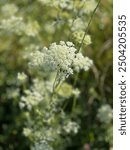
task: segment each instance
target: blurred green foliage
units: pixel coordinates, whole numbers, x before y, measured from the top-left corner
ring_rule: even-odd
[[[25,117],[19,107],[20,94],[22,96],[22,90],[17,87],[17,73],[22,71],[26,72],[30,76],[36,76],[36,73],[28,73],[27,62],[21,56],[23,49],[32,43],[38,45],[49,45],[49,43],[56,41],[64,40],[68,39],[69,27],[62,24],[53,32],[49,23],[57,19],[57,9],[51,9],[51,11],[48,11],[48,7],[44,7],[39,3],[34,0],[24,0],[20,1],[14,0],[0,0],[0,11],[2,11],[2,7],[6,4],[13,3],[19,7],[18,15],[24,16],[25,22],[29,21],[33,22],[37,17],[38,25],[40,27],[38,36],[27,37],[23,35],[12,34],[7,32],[3,33],[3,32],[0,28],[0,150],[26,150],[30,149],[30,143],[28,139],[23,135],[23,128],[25,125]],[[80,97],[77,102],[76,109],[74,110],[75,116],[80,118],[81,126],[80,130],[78,134],[74,136],[72,136],[71,143],[68,144],[67,150],[78,150],[83,149],[85,144],[90,144],[92,150],[109,150],[112,146],[112,121],[107,125],[101,122],[97,116],[98,110],[103,104],[109,104],[112,108],[112,68],[113,70],[112,63],[112,0],[105,0],[107,1],[102,1],[92,21],[89,29],[89,33],[92,39],[92,43],[90,46],[84,47],[83,53],[88,56],[93,60],[94,64],[89,72],[82,72],[79,74],[77,82],[75,86],[79,88],[81,92]],[[61,17],[66,21],[69,17],[68,18],[69,13],[63,12]],[[66,108],[66,112],[70,110],[72,105],[71,101],[69,101]],[[73,83],[75,76],[74,76],[67,80],[68,82]],[[1,20],[5,17],[1,12],[0,19]],[[90,17],[90,13],[88,18],[86,17],[88,21]],[[73,14],[70,15],[73,17]]]

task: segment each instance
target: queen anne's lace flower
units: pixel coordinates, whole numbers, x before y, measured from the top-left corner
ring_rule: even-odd
[[[36,50],[36,51],[30,54],[30,56],[31,62],[28,64],[32,65],[30,66],[41,67],[44,62],[44,53],[43,53],[38,50]],[[47,68],[46,67],[46,69],[47,69]]]
[[[27,79],[27,75],[23,72],[22,73],[18,73],[17,76],[18,81],[21,83],[25,83]]]
[[[6,19],[1,20],[0,27],[0,29],[2,29],[10,33],[14,33],[19,35],[23,35],[21,34],[28,36],[33,36],[33,37],[37,35],[39,31],[39,27],[40,28],[38,23],[37,21],[25,23],[23,18],[21,17],[12,16]]]
[[[47,6],[56,7],[60,7],[62,9],[72,10],[73,8],[73,0],[69,1],[71,0],[37,0],[40,2],[44,5]]]
[[[79,72],[80,69],[84,69],[86,72],[92,64],[92,62],[88,57],[84,57],[80,52],[78,53],[77,54],[77,49],[75,48],[73,43],[72,42],[68,42],[60,41],[60,43],[58,46],[56,43],[52,43],[49,47],[49,48],[44,47],[41,51],[36,51],[32,53],[31,54],[30,61],[30,65],[32,66],[39,67],[47,71],[57,71],[58,73],[59,80],[67,78],[69,75],[73,74],[73,71],[75,71]]]
[[[49,146],[47,142],[43,140],[42,141],[35,143],[35,145],[30,149],[33,150],[53,150],[53,148]]]
[[[1,9],[2,14],[5,16],[11,16],[15,14],[18,10],[18,7],[14,4],[8,4],[4,5]]]
[[[22,17],[18,17],[12,16],[8,19],[3,19],[0,24],[0,29],[3,29],[7,31],[12,33],[13,32],[14,33],[21,34],[23,31],[25,27],[25,25],[23,21],[23,18]]]
[[[70,121],[62,128],[64,129],[66,133],[72,133],[76,134],[77,133],[79,129],[79,126],[76,122]]]
[[[72,36],[73,36],[73,38],[76,42],[81,44],[82,42],[82,40],[84,36],[84,31],[80,30],[81,31],[75,31]],[[83,43],[83,44],[87,46],[87,45],[91,44],[91,37],[89,35],[85,35],[85,37]]]
[[[33,36],[33,37],[37,35],[40,27],[37,21],[33,21],[35,22],[30,22],[26,25],[25,30],[25,34],[29,36]]]
[[[79,17],[77,18],[73,21],[73,19],[69,19],[69,26],[72,28],[70,29],[74,32],[77,31],[81,30],[80,31],[85,29],[85,25],[82,18]]]
[[[21,98],[20,107],[22,107],[26,106],[28,110],[31,110],[33,106],[38,105],[40,101],[44,100],[43,99],[43,97],[44,96],[40,95],[41,94],[36,91],[32,91],[26,90],[25,92],[26,96],[22,96]]]
[[[85,57],[81,54],[83,53],[77,53],[74,61],[73,62],[73,66],[75,71],[78,72],[82,69],[84,69],[86,72],[92,65],[93,63],[94,62],[87,57]]]
[[[30,128],[24,128],[23,130],[23,134],[28,137],[30,135],[31,135],[32,132]]]
[[[97,116],[102,123],[109,124],[112,120],[112,109],[110,105],[106,104],[104,105],[103,105],[98,109],[98,113]]]
[[[80,14],[88,14],[92,12],[95,8],[97,4],[98,3],[94,0],[89,0],[85,1],[87,0],[82,0],[83,6],[80,12]]]
[[[29,110],[30,110],[34,107],[38,105],[40,102],[44,102],[45,105],[45,102],[47,106],[49,102],[50,101],[46,100],[50,95],[50,94],[52,91],[53,83],[51,81],[47,81],[45,82],[38,79],[34,79],[33,82],[33,84],[30,89],[26,90],[24,90],[24,93],[25,95],[21,97],[21,99],[19,105],[21,109],[25,107]]]
[[[58,2],[59,6],[63,9],[68,9],[69,10],[73,9],[73,2],[74,4],[73,0],[58,0]]]

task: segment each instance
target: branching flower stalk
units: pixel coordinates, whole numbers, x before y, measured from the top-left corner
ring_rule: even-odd
[[[52,0],[38,0],[35,4],[40,3],[46,8],[54,8],[54,14],[47,13],[48,16],[44,16],[43,19],[45,24],[43,27],[40,21],[35,16],[31,18],[25,16],[20,14],[16,14],[16,10],[11,16],[8,12],[5,18],[3,17],[0,25],[0,29],[3,35],[6,31],[9,35],[19,37],[18,45],[21,45],[25,54],[21,53],[25,60],[29,62],[29,70],[25,71],[29,77],[26,81],[26,85],[21,94],[20,99],[19,106],[25,114],[26,120],[26,126],[23,130],[24,135],[29,138],[32,143],[31,150],[47,150],[60,149],[59,146],[60,144],[55,145],[55,141],[60,141],[63,148],[62,140],[63,141],[62,137],[66,137],[66,140],[71,139],[71,134],[76,134],[79,129],[79,123],[66,113],[63,106],[69,98],[74,97],[78,97],[80,92],[76,87],[76,89],[69,83],[65,82],[66,78],[67,78],[75,73],[79,73],[81,69],[82,70],[87,71],[93,64],[92,60],[85,56],[79,51],[77,49],[77,45],[85,40],[84,38],[81,42],[81,35],[83,35],[84,25],[83,21],[88,14],[80,11],[84,9],[86,1]],[[54,37],[57,42],[58,31],[65,29],[65,37],[62,38],[68,38],[68,26],[73,33],[81,33],[79,35],[79,39],[66,41],[62,41],[61,38],[58,43],[53,42],[49,44],[53,39]],[[55,24],[54,26],[54,22],[51,23],[51,18],[54,18],[56,16],[61,18],[59,19],[63,19],[63,23]],[[19,79],[23,82],[24,74],[19,75]],[[4,7],[3,12],[5,12],[5,8],[10,7],[11,9],[15,7],[11,5]],[[44,33],[48,33],[49,36],[44,37]],[[48,47],[43,46],[42,47],[43,43],[50,46],[46,46]],[[52,28],[48,28],[49,22]],[[72,21],[72,17],[76,14],[76,15]],[[35,12],[39,13],[38,8]],[[32,4],[32,8],[36,6]],[[78,23],[74,23],[75,20]],[[21,87],[19,85],[19,90]],[[2,15],[5,16],[5,13]],[[34,44],[32,41],[33,38]],[[79,40],[79,42],[75,42]],[[95,8],[95,2],[94,5]]]
[[[93,64],[93,61],[88,57],[83,55],[82,50],[93,42],[91,40],[91,35],[88,34],[88,29],[95,13],[99,5],[99,0],[38,0],[19,1],[15,0],[11,1],[0,0],[0,38],[1,48],[0,65],[1,63],[0,85],[3,92],[2,92],[1,96],[3,103],[1,108],[3,113],[8,116],[7,112],[3,112],[3,106],[7,106],[12,113],[9,115],[9,123],[11,120],[11,124],[7,127],[12,133],[9,135],[5,132],[6,128],[2,128],[2,132],[7,134],[2,135],[1,139],[2,149],[18,149],[19,143],[23,145],[20,149],[41,150],[64,150],[69,149],[72,145],[72,150],[75,146],[75,139],[77,142],[77,138],[72,139],[79,132],[78,136],[82,134],[80,130],[84,116],[81,105],[76,107],[77,99],[83,97],[79,95],[82,91],[78,87],[81,83],[76,84],[81,70],[88,71]],[[108,105],[103,104],[97,111],[97,120],[105,126],[106,130],[112,123],[112,108]],[[93,98],[100,98],[99,94],[94,87],[89,88],[90,96],[89,101]],[[13,137],[9,136],[12,135],[17,136],[19,140],[11,142],[11,143],[7,140]],[[92,111],[86,110],[90,115],[88,116],[87,129],[89,131],[91,112]],[[17,121],[14,127],[15,131],[9,129],[12,129],[12,120],[10,118]],[[104,18],[108,14],[99,13],[99,18]],[[71,79],[67,80],[70,76],[74,76],[74,83],[71,83]],[[104,24],[101,19],[101,27],[105,27]],[[106,97],[99,91],[103,99]],[[94,83],[99,79],[95,77],[95,79]],[[83,146],[81,141],[79,146]],[[108,130],[108,136],[111,131]],[[22,127],[23,133],[20,132]],[[100,88],[104,88],[102,84]],[[26,138],[22,138],[24,134]],[[109,137],[106,135],[108,140],[109,142]],[[91,130],[86,137],[90,134]],[[92,52],[94,56],[96,54]],[[6,119],[3,116],[2,119]],[[5,122],[5,127],[7,126]]]

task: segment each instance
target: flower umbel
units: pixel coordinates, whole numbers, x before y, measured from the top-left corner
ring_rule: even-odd
[[[46,71],[54,71],[58,72],[57,78],[60,80],[64,80],[65,78],[69,77],[69,75],[73,74],[74,71],[78,72],[82,69],[86,71],[90,68],[92,64],[92,59],[91,61],[88,57],[84,57],[81,52],[77,52],[77,50],[72,42],[68,42],[60,41],[60,43],[59,44],[53,43],[47,48],[45,47],[40,50],[40,49],[36,51],[31,53],[30,58],[30,63],[29,63],[31,66],[40,68]]]

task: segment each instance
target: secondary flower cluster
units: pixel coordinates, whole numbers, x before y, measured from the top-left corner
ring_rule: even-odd
[[[60,141],[67,139],[68,140],[69,139],[68,135],[72,135],[77,134],[80,128],[79,123],[74,121],[62,108],[63,102],[65,102],[66,98],[70,97],[73,93],[74,90],[72,86],[70,95],[65,96],[66,92],[65,92],[63,96],[63,92],[57,93],[53,96],[53,105],[51,105],[50,100],[52,93],[53,82],[39,79],[34,79],[30,89],[25,89],[24,92],[24,96],[22,96],[19,104],[20,108],[24,110],[25,111],[26,119],[27,119],[26,126],[23,131],[23,134],[27,137],[34,143],[32,147],[31,146],[31,150],[54,150],[55,146],[51,145],[57,140],[60,139]],[[65,91],[66,91],[68,90],[65,88],[69,87],[69,84],[67,87],[67,83],[65,83],[66,86],[60,87],[66,89]]]
[[[30,63],[29,64],[34,67],[39,67],[43,69],[43,70],[50,71],[57,71],[58,73],[58,77],[63,80],[69,76],[69,75],[73,74],[74,71],[78,72],[82,69],[86,71],[90,68],[92,64],[92,59],[91,61],[88,57],[84,57],[80,51],[79,53],[72,42],[68,42],[60,41],[60,43],[59,44],[53,43],[47,48],[45,47],[41,49],[31,53],[30,59]]]
[[[33,82],[33,86],[31,86],[31,89],[26,89],[24,92],[25,95],[21,97],[21,100],[19,104],[21,108],[22,108],[26,107],[29,111],[30,110],[37,105],[42,101],[44,100],[45,103],[45,97],[49,97],[49,93],[50,94],[52,90],[51,91],[52,87],[52,83],[48,81],[47,83],[47,81],[45,82],[42,81],[42,82],[37,79],[34,79]]]
[[[32,150],[53,150],[52,147],[50,147],[46,141],[42,140],[42,141],[36,143],[32,148]]]
[[[79,14],[82,15],[82,14],[86,14],[90,13],[94,9],[96,5],[96,1],[94,0],[86,0],[88,1],[84,0],[37,0],[45,6],[55,7],[59,7],[59,8],[68,10],[79,11],[78,9],[81,8],[83,9],[81,9]]]
[[[47,6],[56,7],[60,7],[58,8],[71,10],[73,9],[73,5],[74,1],[73,0],[69,1],[71,0],[38,0],[38,1]]]
[[[31,36],[33,37],[37,35],[38,34],[39,26],[37,21],[25,23],[22,17],[18,17],[13,15],[13,16],[10,17],[6,19],[2,19],[0,25],[0,29],[3,29],[1,30],[6,31],[10,33],[14,33],[18,35],[22,35],[22,34],[27,36]]]
[[[73,38],[76,42],[81,44],[82,42],[83,36],[84,38],[83,44],[86,46],[91,44],[91,37],[89,35],[85,35],[85,38],[84,35],[84,31],[80,30],[81,31],[76,31],[72,34]]]
[[[109,124],[112,120],[112,114],[113,114],[111,106],[108,104],[104,104],[106,105],[102,105],[98,110],[98,112],[97,116],[101,122],[106,123],[104,124]]]
[[[1,14],[6,17],[9,16],[13,16],[17,11],[18,13],[18,8],[14,3],[8,4],[8,3],[4,5],[3,5],[1,9]]]
[[[25,26],[23,22],[23,18],[22,17],[18,17],[12,16],[11,17],[7,19],[3,19],[0,24],[0,29],[6,30],[6,31],[15,33],[20,34],[23,32],[24,26]]]

